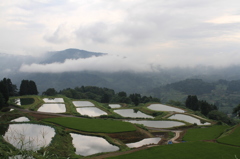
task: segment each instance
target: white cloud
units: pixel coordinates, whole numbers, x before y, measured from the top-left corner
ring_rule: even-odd
[[[90,57],[92,58],[82,59],[68,59],[63,63],[40,64],[35,64],[27,65],[25,64],[21,66],[20,71],[23,72],[31,72],[52,73],[70,72],[79,71],[93,71],[108,72],[129,71],[135,71],[140,72],[144,71],[149,71],[151,70],[150,66],[147,65],[143,63],[143,64],[138,63],[137,61],[133,62],[135,60],[129,58],[112,55],[106,55],[108,56]]]
[[[183,65],[206,64],[207,59],[214,60],[218,56],[220,51],[225,53],[217,60],[223,60],[212,63],[228,65],[236,63],[238,56],[240,38],[239,1],[235,0],[226,1],[226,0],[213,1],[205,0],[168,0],[153,0],[149,1],[145,0],[90,0],[86,1],[72,0],[61,0],[57,1],[53,0],[45,1],[17,0],[19,1],[3,1],[0,5],[0,52],[19,54],[41,54],[38,52],[61,50],[69,48],[75,48],[100,52],[104,52],[128,57],[130,59],[137,59],[146,64],[147,68],[149,63],[144,61],[153,61],[157,65]],[[67,60],[64,65],[71,67]],[[47,66],[39,65],[43,70]],[[28,65],[24,65],[23,68],[27,69]],[[131,64],[126,64],[122,61],[127,66],[131,67]],[[132,60],[126,60],[128,63]],[[109,60],[107,64],[111,64]],[[38,65],[34,65],[35,69]]]

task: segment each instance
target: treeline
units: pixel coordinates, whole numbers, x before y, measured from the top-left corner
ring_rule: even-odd
[[[0,81],[0,110],[8,105],[7,104],[9,97],[13,96],[24,95],[36,95],[38,94],[37,87],[34,81],[28,80],[22,80],[20,87],[19,93],[17,87],[15,84],[12,84],[11,79],[7,78],[4,78],[4,79]]]
[[[161,101],[157,98],[154,98],[150,96],[140,96],[142,95],[136,93],[127,95],[127,93],[123,91],[117,93],[116,94],[114,90],[106,88],[102,88],[95,86],[80,86],[82,87],[77,87],[73,89],[70,88],[64,89],[58,92],[53,88],[50,88],[43,92],[43,95],[48,95],[52,96],[57,94],[58,93],[66,96],[67,97],[77,99],[89,99],[97,101],[103,103],[122,103],[138,105],[141,103],[154,102],[159,102]]]
[[[6,106],[10,96],[14,96],[18,94],[16,85],[12,84],[11,79],[4,78],[4,79],[0,81],[0,109],[1,109]]]
[[[204,115],[210,119],[220,121],[227,124],[232,125],[236,124],[235,123],[234,121],[225,114],[219,111],[218,110],[217,106],[213,105],[215,104],[210,104],[207,102],[202,100],[198,100],[197,96],[195,95],[189,95],[186,100],[185,105],[188,108],[194,111],[199,111]]]
[[[187,94],[192,94],[199,95],[207,93],[210,93],[214,88],[215,90],[215,86],[214,84],[205,82],[201,79],[185,79],[187,80],[177,82],[170,84],[166,85],[167,89],[168,88],[174,89]]]

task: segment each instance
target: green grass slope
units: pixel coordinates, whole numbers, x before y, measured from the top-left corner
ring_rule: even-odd
[[[235,159],[235,156],[240,159],[240,153],[239,148],[215,143],[201,142],[189,142],[187,143],[176,144],[161,146],[153,147],[145,150],[139,151],[129,154],[113,157],[110,158],[112,159],[163,159],[213,159]]]
[[[226,136],[222,137],[217,140],[218,142],[231,145],[240,146],[240,125],[238,125],[235,129],[231,130],[230,134],[229,134]]]
[[[230,127],[226,125],[215,125],[215,126],[204,128],[189,129],[185,135],[183,139],[183,140],[188,141],[193,141],[210,140],[217,139],[224,131],[225,130]]]
[[[131,123],[114,120],[94,119],[81,118],[69,117],[57,117],[59,118],[54,118],[44,119],[43,121],[54,123],[65,127],[77,130],[88,132],[107,133],[126,132],[130,131],[134,131],[137,129]]]

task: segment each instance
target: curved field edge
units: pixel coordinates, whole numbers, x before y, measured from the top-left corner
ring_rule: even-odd
[[[215,125],[210,127],[196,128],[187,130],[186,134],[184,135],[183,140],[188,141],[197,141],[208,140],[212,140],[216,139],[228,128],[230,127],[227,125]]]
[[[112,157],[109,158],[112,159],[124,159],[128,158],[135,159],[147,159],[145,158],[152,159],[160,158],[163,159],[193,159],[191,158],[198,159],[203,159],[224,158],[233,159],[236,157],[240,157],[240,153],[239,148],[215,143],[203,142],[187,142],[189,143],[185,143],[168,145],[153,147],[148,149],[135,152],[128,154]]]
[[[220,143],[227,144],[231,145],[240,146],[240,141],[239,143],[240,139],[240,125],[238,125],[238,126],[234,128],[228,132],[227,132],[226,136],[224,133],[223,137],[220,137],[217,141]]]
[[[136,129],[133,124],[126,122],[108,119],[90,119],[84,118],[66,117],[56,117],[58,118],[53,118],[43,119],[43,121],[52,123],[63,126],[64,127],[77,130],[88,132],[107,133],[127,132],[131,131],[135,131]]]

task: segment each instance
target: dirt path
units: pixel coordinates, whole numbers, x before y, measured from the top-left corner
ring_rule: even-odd
[[[172,131],[175,133],[175,137],[174,137],[168,141],[172,141],[174,143],[180,143],[180,142],[175,140],[179,139],[180,135],[182,132],[183,131]]]

